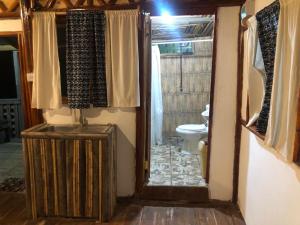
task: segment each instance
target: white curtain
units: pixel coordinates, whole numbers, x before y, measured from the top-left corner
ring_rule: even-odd
[[[264,66],[261,49],[258,38],[257,29],[257,22],[255,16],[248,19],[248,29],[246,35],[247,35],[245,45],[245,55],[244,68],[245,70],[244,75],[247,80],[246,84],[248,85],[249,114],[249,120],[247,126],[252,126],[258,117],[262,108],[265,92],[264,79],[265,81],[265,71]]]
[[[163,112],[162,91],[161,79],[160,58],[160,53],[159,49],[157,45],[153,46],[152,47],[152,63],[151,90],[151,144],[154,145],[158,144],[162,144],[162,136],[163,116]]]
[[[32,106],[32,108],[45,109],[56,109],[61,107],[61,94],[60,71],[58,51],[56,27],[55,13],[51,12],[44,12],[40,13],[34,13],[32,27],[33,25],[33,64],[34,68],[33,75]]]
[[[292,160],[293,147],[295,138],[297,110],[297,101],[299,90],[300,68],[300,6],[300,0],[280,0],[281,5],[277,41],[275,61],[274,76],[271,103],[270,116],[265,140],[266,144],[274,148],[289,160]]]
[[[107,25],[106,34],[106,74],[108,105],[111,107],[136,107],[140,105],[139,78],[139,65],[138,42],[138,22],[139,18],[137,10],[118,10],[114,11],[106,11],[106,21]]]

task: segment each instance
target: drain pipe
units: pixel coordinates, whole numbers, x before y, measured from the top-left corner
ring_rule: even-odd
[[[183,92],[183,81],[182,66],[182,60],[183,56],[182,51],[182,43],[180,43],[180,92]]]
[[[80,126],[81,128],[87,125],[87,121],[85,117],[83,111],[84,113],[83,109],[81,109],[79,110],[80,114],[79,121],[80,122]]]

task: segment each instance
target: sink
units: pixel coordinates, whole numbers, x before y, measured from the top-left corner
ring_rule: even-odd
[[[72,126],[59,126],[49,125],[51,126],[41,127],[41,128],[36,130],[36,132],[70,132],[77,128],[78,127]]]
[[[91,134],[96,133],[106,133],[107,131],[110,127],[105,125],[88,125],[86,126],[80,127],[80,126],[75,129],[74,131],[80,133],[87,133]]]
[[[96,134],[94,135],[100,134],[104,134],[113,126],[109,124],[107,125],[86,125],[82,127],[79,125],[55,125],[43,124],[38,126],[37,126],[30,129],[22,133],[25,135],[29,132],[27,131],[33,132],[37,134],[44,135],[82,135],[86,134],[91,135]]]

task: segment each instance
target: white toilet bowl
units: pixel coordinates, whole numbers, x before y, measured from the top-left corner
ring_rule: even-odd
[[[185,124],[177,127],[176,130],[177,134],[178,134],[184,139],[183,146],[183,150],[190,153],[195,154],[199,154],[198,147],[199,140],[203,140],[203,139],[207,138],[208,134],[208,127],[203,124]]]

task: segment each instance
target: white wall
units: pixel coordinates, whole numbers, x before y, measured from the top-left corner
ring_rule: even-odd
[[[285,161],[278,153],[271,149],[264,146],[262,141],[256,138],[254,134],[250,133],[245,127],[242,131],[239,182],[239,188],[238,203],[247,224],[248,225],[300,225],[300,219],[299,207],[300,199],[300,167],[291,162]],[[255,8],[256,12],[260,10],[264,7],[273,2],[273,0],[256,0]]]
[[[212,136],[210,168],[210,179],[209,188],[212,199],[227,200],[231,200],[232,196],[233,169],[234,151],[236,115],[236,97],[237,75],[237,61],[239,17],[239,7],[226,7],[218,9],[217,51],[214,102],[214,116],[213,121]]]
[[[238,203],[245,219],[247,225],[300,225],[300,219],[299,207],[300,202],[300,168],[292,163],[285,162],[281,156],[278,153],[271,149],[266,148],[263,144],[255,135],[251,133],[245,128],[243,128],[242,133],[241,146],[239,184],[239,190]]]
[[[22,31],[22,24],[20,19],[1,19],[0,22],[0,32],[19,31]]]

